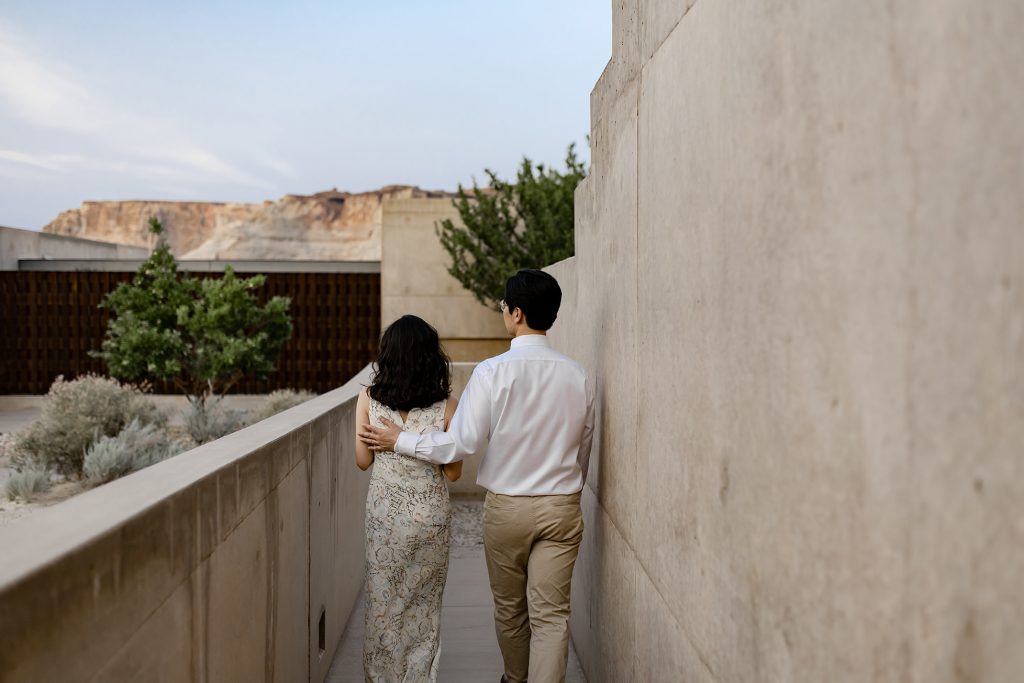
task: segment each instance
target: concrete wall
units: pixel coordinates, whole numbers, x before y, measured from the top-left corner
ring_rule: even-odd
[[[382,329],[404,314],[415,314],[436,327],[453,361],[479,361],[507,350],[509,341],[500,314],[480,304],[445,270],[450,260],[435,231],[435,224],[440,220],[448,218],[458,222],[459,218],[451,199],[389,199],[382,203],[381,287]]]
[[[18,259],[120,259],[124,258],[145,259],[149,253],[145,247],[126,245],[44,233],[36,231],[4,227],[0,226],[0,270],[18,270]]]
[[[772,0],[674,2],[626,0],[614,3],[614,55],[592,95],[593,170],[577,193],[577,257],[552,268],[566,291],[566,305],[551,334],[557,347],[579,358],[599,379],[599,451],[584,499],[587,531],[574,583],[573,638],[590,681],[815,681],[1012,682],[1024,680],[1024,451],[1024,89],[1024,8],[1020,2]]]
[[[318,682],[324,679],[363,578],[363,525],[367,475],[355,468],[353,446],[355,397],[368,375],[368,369],[344,386],[233,434],[0,528],[0,678],[4,683],[58,681]],[[324,639],[320,640],[320,614],[324,614]]]

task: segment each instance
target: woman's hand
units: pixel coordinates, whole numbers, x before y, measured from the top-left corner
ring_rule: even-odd
[[[456,462],[442,465],[442,471],[447,479],[452,482],[456,481],[461,477],[463,461],[458,461]]]

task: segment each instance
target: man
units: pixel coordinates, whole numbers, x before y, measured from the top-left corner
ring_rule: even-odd
[[[477,483],[488,489],[484,509],[485,554],[495,606],[496,633],[504,662],[503,683],[552,683],[564,681],[568,651],[571,579],[583,531],[580,497],[587,473],[594,426],[593,388],[582,366],[551,348],[545,333],[555,321],[561,300],[561,289],[553,276],[538,270],[522,270],[508,280],[501,308],[506,329],[513,338],[508,352],[481,362],[472,374],[447,432],[420,434],[402,431],[391,421],[384,430],[368,426],[360,430],[360,438],[374,450],[390,450],[441,465],[482,454]]]

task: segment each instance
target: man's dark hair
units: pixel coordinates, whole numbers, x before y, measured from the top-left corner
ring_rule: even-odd
[[[523,269],[510,278],[506,284],[504,300],[510,311],[518,307],[523,311],[528,327],[537,330],[548,330],[554,324],[560,305],[562,293],[556,279],[544,271],[532,269]]]

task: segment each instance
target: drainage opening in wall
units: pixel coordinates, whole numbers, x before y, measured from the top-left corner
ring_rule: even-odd
[[[321,658],[324,656],[326,647],[325,620],[325,609],[321,607],[318,626],[318,639],[319,657]]]

